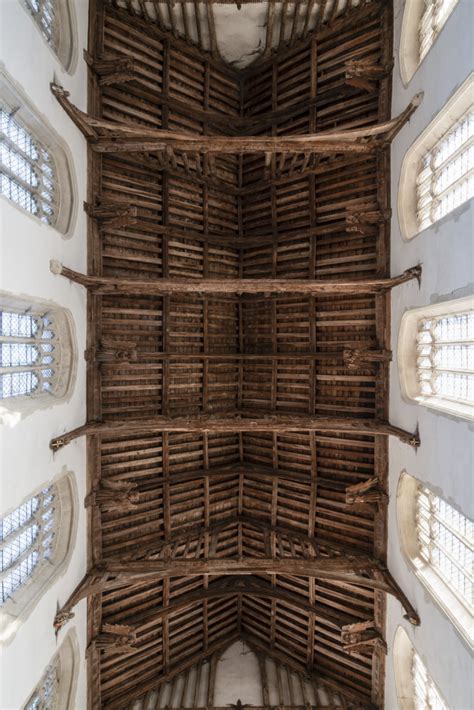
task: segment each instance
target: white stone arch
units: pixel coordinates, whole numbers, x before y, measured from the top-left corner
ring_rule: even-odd
[[[397,519],[399,536],[403,553],[417,577],[471,648],[474,648],[474,619],[466,601],[454,591],[443,576],[441,571],[436,569],[430,562],[426,553],[426,547],[420,541],[420,525],[425,523],[427,516],[420,520],[418,507],[425,498],[439,498],[431,488],[406,472],[402,471],[399,481],[397,492]]]
[[[449,352],[445,349],[450,347],[449,343],[438,342],[437,327],[444,319],[453,320],[467,315],[471,329],[474,316],[474,296],[465,297],[409,310],[403,315],[400,327],[398,343],[398,368],[402,393],[405,400],[415,402],[432,409],[467,419],[474,419],[474,403],[468,391],[467,397],[452,396],[436,389],[430,385],[436,382],[437,373],[443,377],[445,372],[459,370],[457,362],[458,358],[464,359],[470,351],[468,337],[463,335],[458,343],[453,333],[453,342],[459,350]],[[471,365],[467,365],[456,378],[471,382],[474,375]],[[456,368],[444,363],[442,359],[451,360],[455,363]],[[425,337],[432,341],[424,345]],[[430,382],[422,380],[426,377],[430,378]],[[441,365],[435,364],[440,358]]]
[[[32,18],[34,23],[47,45],[58,59],[64,70],[71,74],[76,69],[78,49],[77,30],[74,4],[73,0],[18,0]]]
[[[51,660],[38,683],[26,702],[22,707],[22,710],[33,710],[39,707],[50,707],[56,710],[74,710],[78,674],[80,662],[79,646],[75,629],[71,629],[66,636],[58,650]]]
[[[75,195],[77,194],[72,157],[67,146],[57,133],[37,111],[21,88],[7,73],[4,66],[0,63],[0,101],[1,119],[0,133],[6,147],[4,157],[0,156],[0,168],[4,175],[0,194],[7,199],[25,214],[52,227],[65,236],[71,236],[77,210]],[[23,150],[26,136],[35,148],[35,155]],[[8,196],[10,184],[14,187],[17,194],[21,193],[22,197],[13,198]],[[31,186],[29,178],[34,175],[36,184]],[[23,132],[19,140],[14,139],[18,132]],[[42,198],[41,194],[46,194],[47,198]]]
[[[428,55],[432,47],[436,41],[449,17],[457,5],[458,0],[406,0],[403,18],[399,52],[400,75],[405,86],[409,83],[420,65]],[[444,10],[438,18],[433,11],[437,6]],[[427,30],[427,26],[430,12],[431,14],[431,27]],[[425,47],[421,47],[422,34],[424,39],[423,43]]]
[[[52,480],[46,481],[13,509],[2,513],[2,538],[0,538],[4,561],[2,565],[4,569],[0,571],[2,583],[2,595],[0,599],[0,641],[6,642],[11,641],[19,626],[27,619],[42,596],[67,569],[75,545],[78,517],[78,495],[74,474],[64,468],[61,473]],[[28,562],[33,553],[37,554],[35,560]]]
[[[422,172],[424,158],[432,152],[443,138],[466,114],[473,105],[474,87],[474,71],[469,76],[439,112],[408,150],[403,160],[400,177],[398,195],[398,215],[401,232],[404,240],[410,240],[427,227],[420,228],[419,220],[419,208],[417,188],[417,181]]]
[[[430,708],[435,707],[439,710],[449,710],[440,690],[430,675],[428,669],[413,645],[407,633],[403,627],[399,626],[395,634],[392,650],[392,654],[395,674],[396,688],[399,710],[416,710],[420,707]],[[420,702],[419,695],[417,701],[417,692],[426,693],[430,699],[435,700],[436,705],[426,702]]]

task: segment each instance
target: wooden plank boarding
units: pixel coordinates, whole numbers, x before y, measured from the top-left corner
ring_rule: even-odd
[[[266,48],[260,60],[240,73],[222,63],[211,4],[203,14],[200,3],[155,3],[155,14],[145,2],[92,0],[90,14],[88,112],[79,112],[57,86],[53,92],[88,140],[88,273],[79,275],[62,266],[56,270],[88,288],[87,424],[52,441],[56,447],[79,435],[88,434],[89,573],[80,592],[88,598],[88,707],[162,709],[165,684],[185,698],[182,682],[193,688],[195,708],[201,680],[208,706],[214,707],[214,683],[218,659],[228,643],[241,637],[255,651],[267,708],[270,681],[264,664],[275,663],[281,708],[287,706],[283,689],[292,673],[314,674],[334,708],[383,707],[384,674],[383,634],[386,592],[396,595],[415,624],[416,612],[386,570],[387,435],[418,445],[418,436],[388,423],[389,289],[420,277],[419,266],[391,279],[389,268],[389,144],[420,101],[418,96],[396,120],[389,119],[392,14],[381,0],[342,7],[330,0],[294,4],[285,13],[269,2]],[[328,579],[321,573],[327,558],[306,557],[314,539],[323,548],[370,561],[375,573]],[[354,652],[342,628],[371,628],[362,639],[371,649]],[[71,612],[67,602],[55,622],[60,626]],[[126,642],[117,641],[118,627],[127,627]],[[151,549],[159,550],[160,560],[145,558]]]

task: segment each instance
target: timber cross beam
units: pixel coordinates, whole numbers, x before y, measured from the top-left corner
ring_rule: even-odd
[[[50,272],[64,277],[83,286],[93,293],[98,295],[119,294],[153,295],[176,294],[229,294],[282,293],[314,295],[332,294],[336,295],[381,293],[399,285],[415,279],[420,283],[421,265],[410,268],[397,277],[348,280],[300,279],[176,279],[160,278],[155,280],[131,279],[85,275],[63,266],[58,260],[50,260]]]
[[[338,433],[349,433],[367,436],[395,436],[402,442],[415,447],[419,446],[420,440],[417,432],[413,434],[379,419],[367,419],[343,417],[328,417],[320,415],[273,415],[263,416],[259,413],[240,410],[236,414],[252,415],[247,418],[236,416],[229,417],[212,415],[202,415],[186,417],[170,417],[159,415],[142,420],[93,421],[52,439],[49,446],[54,452],[79,437],[89,435],[103,435],[108,436],[128,434],[128,435],[151,434],[163,432],[204,433],[276,432],[281,433],[307,431]]]
[[[277,153],[303,153],[310,152],[324,154],[369,154],[388,145],[408,120],[421,102],[423,93],[417,94],[406,108],[398,117],[374,126],[356,129],[323,131],[317,134],[269,136],[235,136],[203,135],[150,128],[131,123],[108,121],[88,115],[69,101],[69,92],[52,82],[51,91],[69,116],[90,143],[93,150],[100,153],[135,152],[172,152],[206,154],[234,154],[238,155],[260,153],[272,154]]]
[[[167,560],[150,559],[137,561],[116,559],[102,561],[88,572],[55,616],[54,625],[58,629],[71,618],[72,609],[79,601],[92,595],[120,588],[128,584],[135,585],[145,582],[160,581],[165,578],[184,577],[198,577],[204,575],[237,576],[259,575],[263,574],[310,577],[320,580],[359,586],[392,594],[404,607],[407,619],[414,625],[419,625],[420,621],[417,613],[404,593],[383,564],[374,558],[364,555],[343,555],[336,557],[319,557],[308,559],[291,557],[277,558],[272,557],[210,558]],[[237,586],[235,593],[239,593]]]

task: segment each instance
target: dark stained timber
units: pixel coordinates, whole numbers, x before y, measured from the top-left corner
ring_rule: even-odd
[[[53,449],[87,433],[89,570],[80,584],[62,604],[54,623],[59,630],[68,620],[78,599],[88,598],[88,702],[90,710],[162,710],[166,688],[177,697],[184,687],[194,688],[196,709],[199,679],[203,679],[205,707],[215,709],[214,688],[218,658],[234,640],[243,639],[256,654],[262,685],[262,710],[270,710],[269,663],[279,683],[312,683],[317,708],[336,710],[384,707],[385,601],[388,592],[401,601],[412,624],[419,621],[415,611],[386,568],[388,434],[417,446],[418,436],[388,424],[388,377],[390,361],[390,289],[421,276],[419,266],[393,278],[389,269],[389,144],[419,103],[419,96],[393,121],[390,112],[392,49],[391,4],[382,0],[336,3],[332,0],[302,0],[285,13],[268,2],[265,50],[258,62],[239,73],[219,59],[212,3],[91,0],[88,52],[89,100],[86,113],[77,109],[59,86],[51,89],[87,139],[89,184],[85,209],[89,224],[87,274],[78,274],[56,263],[55,270],[88,288],[88,407],[86,425],[68,433],[54,432]],[[289,709],[282,693],[278,707]]]

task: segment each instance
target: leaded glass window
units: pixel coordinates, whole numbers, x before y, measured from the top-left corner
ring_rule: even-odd
[[[472,613],[474,612],[473,600],[474,576],[473,564],[474,560],[473,552],[474,548],[474,527],[472,522],[442,499],[424,487],[419,486],[416,504],[416,523],[420,555],[423,560],[432,566],[439,576],[457,596],[467,609]]]
[[[54,486],[49,486],[28,500],[2,519],[0,523],[0,567],[2,592],[1,604],[14,595],[17,590],[26,583],[40,565],[46,562],[51,562],[54,554],[56,538],[55,534],[56,516],[56,495]]]
[[[59,669],[57,663],[53,663],[48,666],[39,686],[35,691],[24,707],[24,710],[54,710],[57,706],[57,699],[60,679],[58,674]]]
[[[474,311],[457,313],[430,318],[420,319],[417,338],[417,374],[421,395],[456,401],[474,407]]]
[[[56,385],[56,371],[61,352],[61,348],[57,336],[54,315],[50,313],[36,314],[15,312],[8,310],[0,310],[0,399],[4,399],[24,395],[33,395],[41,393],[53,393]]]
[[[414,704],[415,710],[449,710],[448,706],[446,705],[420,657],[413,648],[412,665],[412,672],[414,687]]]
[[[59,29],[56,14],[56,0],[24,0],[26,6],[31,13],[35,21],[39,27],[45,39],[51,46],[56,53],[59,41]]]
[[[55,165],[50,153],[15,116],[15,111],[10,111],[5,105],[0,107],[0,179],[1,193],[22,208],[34,215],[47,224],[55,224],[57,209],[57,183]]]
[[[421,62],[429,51],[457,3],[459,0],[425,0],[423,11],[419,27],[419,62]]]
[[[448,130],[445,134],[422,158],[417,178],[417,214],[419,230],[423,230],[474,196],[474,108],[471,108],[457,123]]]

